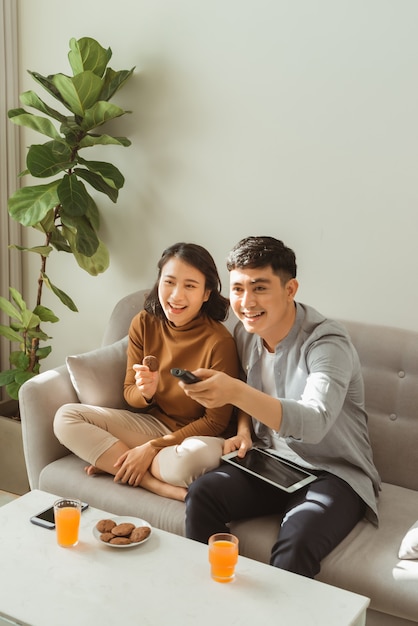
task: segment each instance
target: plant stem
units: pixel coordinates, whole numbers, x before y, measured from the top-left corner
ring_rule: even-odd
[[[44,282],[43,275],[45,274],[47,257],[41,254],[41,265],[40,272],[38,280],[38,286],[36,303],[37,307],[41,305],[42,298],[42,294]],[[39,358],[36,353],[39,347],[39,338],[34,337],[36,338],[32,338],[29,353],[29,359],[30,361],[28,370],[33,372],[39,361]],[[45,245],[48,246],[51,238],[51,233],[46,233],[46,241]],[[40,331],[40,325],[36,326],[36,331]]]

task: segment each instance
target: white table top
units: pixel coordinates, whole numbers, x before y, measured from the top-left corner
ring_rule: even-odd
[[[236,581],[228,584],[216,583],[210,579],[207,546],[154,528],[150,539],[143,544],[127,549],[114,549],[98,542],[91,533],[97,519],[116,516],[91,507],[82,513],[79,545],[73,548],[60,548],[56,542],[55,532],[30,524],[29,517],[52,504],[56,497],[45,492],[33,491],[0,508],[0,616],[13,617],[17,622],[34,626],[114,626],[118,624],[129,626],[160,626],[164,624],[199,626],[253,626],[261,621],[299,626],[322,626],[329,624],[360,626],[364,624],[368,598],[286,572],[240,556],[236,570]]]

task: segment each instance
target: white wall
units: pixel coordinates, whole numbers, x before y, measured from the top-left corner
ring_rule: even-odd
[[[112,67],[123,70],[136,65],[136,75],[118,97],[118,103],[134,112],[116,122],[117,133],[128,135],[134,144],[129,148],[104,147],[99,158],[116,163],[127,179],[117,206],[98,195],[103,218],[102,237],[111,251],[111,268],[95,279],[78,269],[67,255],[60,254],[48,264],[52,280],[75,299],[80,313],[70,313],[52,296],[45,301],[62,320],[50,329],[55,341],[47,366],[63,363],[64,355],[98,347],[109,314],[119,298],[154,281],[157,261],[164,247],[182,239],[208,246],[219,266],[226,294],[228,278],[223,264],[229,249],[244,235],[268,234],[281,238],[297,253],[300,285],[299,298],[330,316],[374,322],[418,330],[417,306],[418,40],[416,33],[418,6],[416,0],[120,0],[114,4],[96,0],[19,0],[21,89],[42,92],[24,70],[29,69],[45,74],[70,71],[67,59],[69,38],[91,36],[113,50]],[[27,294],[34,290],[37,265],[32,258],[26,274]],[[24,147],[36,139],[22,133]]]

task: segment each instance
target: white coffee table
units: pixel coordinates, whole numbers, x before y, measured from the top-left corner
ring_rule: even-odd
[[[368,598],[286,572],[240,556],[235,581],[229,585],[211,581],[207,556],[207,546],[154,528],[149,541],[128,549],[115,549],[99,544],[91,532],[96,520],[113,515],[91,507],[82,514],[80,541],[77,547],[68,549],[57,547],[55,532],[30,524],[29,517],[52,504],[55,496],[35,490],[0,508],[0,616],[12,618],[19,624],[34,626],[115,626],[161,626],[167,624],[186,626],[253,626],[259,622],[297,626],[364,625]]]

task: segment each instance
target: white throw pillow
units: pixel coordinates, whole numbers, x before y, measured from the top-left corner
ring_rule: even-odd
[[[398,555],[399,559],[418,559],[418,520],[408,531],[402,540]]]
[[[80,403],[112,408],[127,408],[123,395],[123,386],[126,372],[128,336],[117,342],[83,354],[74,356],[67,356],[66,362],[72,383],[79,399]]]

